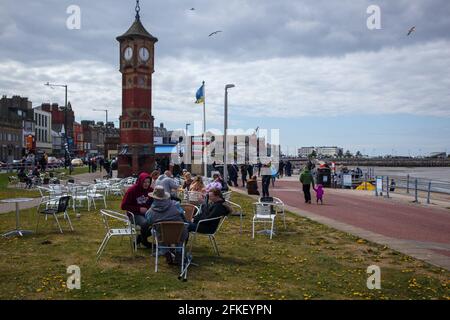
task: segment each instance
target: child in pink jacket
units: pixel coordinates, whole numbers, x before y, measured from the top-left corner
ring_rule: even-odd
[[[313,188],[316,193],[316,199],[317,205],[320,199],[321,204],[323,204],[323,200],[324,190],[322,185],[320,184],[319,184],[315,187],[314,185]]]

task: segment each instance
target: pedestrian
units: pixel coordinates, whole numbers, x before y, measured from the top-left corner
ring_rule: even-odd
[[[252,163],[248,163],[247,167],[248,175],[250,178],[253,177],[253,165]]]
[[[284,170],[285,166],[284,162],[281,160],[280,159],[279,168],[279,178],[282,178],[284,174]]]
[[[270,163],[263,166],[261,166],[262,184],[262,196],[265,197],[269,197],[269,188],[272,176],[270,165]]]
[[[323,204],[323,197],[324,193],[323,186],[320,184],[318,184],[317,187],[312,186],[314,187],[313,188],[316,193],[316,203],[318,204],[319,200],[321,203],[322,206]]]
[[[87,159],[88,167],[88,172],[91,173],[92,171],[92,163],[90,158]]]
[[[299,181],[302,182],[305,201],[305,203],[311,203],[311,195],[310,190],[311,184],[314,188],[314,180],[312,175],[308,167],[309,166],[305,166],[301,174],[300,173]]]
[[[238,182],[239,168],[236,163],[232,165],[232,173],[233,173],[232,177],[232,181],[234,185],[234,187],[238,187]]]
[[[95,158],[92,158],[92,171],[94,174],[97,170],[97,163]]]
[[[262,164],[259,159],[257,163],[258,173],[258,177],[262,176],[261,175],[261,172]]]
[[[242,181],[242,187],[244,187],[245,188],[247,180],[247,165],[243,164],[240,168]]]

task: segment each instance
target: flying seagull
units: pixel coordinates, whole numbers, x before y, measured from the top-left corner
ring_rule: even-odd
[[[215,34],[218,34],[219,32],[223,32],[219,30],[214,32],[213,31],[210,35],[209,33],[209,37],[210,37]]]
[[[413,33],[411,32],[415,32],[416,28],[414,25],[412,28],[411,27],[407,34],[407,36],[409,36]]]

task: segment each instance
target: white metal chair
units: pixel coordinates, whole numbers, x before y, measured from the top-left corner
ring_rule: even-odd
[[[222,193],[223,198],[227,201],[231,200],[231,197],[232,191],[227,191]]]
[[[88,197],[90,202],[94,205],[94,209],[96,209],[96,205],[95,200],[103,200],[105,209],[107,208],[106,199],[106,186],[102,184],[95,184],[90,186],[89,186],[87,190],[87,195]]]
[[[189,204],[190,203],[197,205],[203,202],[204,201],[204,197],[203,193],[195,191],[188,191],[186,194],[186,200]]]
[[[71,188],[72,203],[74,212],[76,211],[77,201],[79,206],[83,206],[83,201],[87,202],[87,207],[89,212],[90,210],[90,199],[88,195],[88,187],[86,186],[75,186]]]
[[[215,239],[215,236],[220,229],[226,218],[226,216],[220,216],[222,217],[217,217],[213,218],[205,219],[198,221],[195,231],[192,231],[191,234],[193,235],[192,240],[190,246],[190,252],[192,252],[192,248],[195,242],[197,234],[206,235],[209,239],[217,256],[220,256],[219,250]],[[214,226],[213,232],[209,232],[207,233],[199,231],[204,226],[211,223],[215,225]]]
[[[259,203],[260,202],[268,204],[273,204],[277,215],[282,216],[283,218],[284,227],[286,230],[286,224],[285,209],[285,205],[283,201],[279,198],[275,197],[270,197],[268,198],[272,200],[270,201],[264,201],[264,198],[260,197],[259,199]]]
[[[97,252],[97,261],[99,260],[110,239],[113,237],[129,237],[132,254],[137,250],[137,242],[136,238],[137,234],[135,221],[133,213],[128,213],[131,215],[131,219],[125,214],[124,214],[110,210],[104,210],[100,210],[100,211],[105,228],[107,232]],[[111,228],[110,221],[120,222],[122,226],[121,228]]]
[[[108,187],[107,193],[109,197],[110,194],[117,196],[124,196],[124,186],[123,184],[119,182],[116,182],[112,184]]]
[[[229,200],[226,200],[225,198],[225,203],[227,203],[231,208],[233,212],[232,211],[231,215],[239,216],[240,218],[240,234],[242,233],[243,225],[243,211],[242,206]]]
[[[183,238],[183,233],[187,232],[187,228],[188,224],[183,222],[173,221],[165,221],[154,224],[152,228],[152,234],[154,238],[155,244],[155,272],[159,271],[158,270],[158,265],[159,249],[181,249],[182,251],[181,272],[184,268],[185,256],[185,242]]]
[[[270,235],[270,239],[272,239],[274,231],[274,225],[276,214],[272,204],[258,202],[253,204],[255,205],[254,209],[254,216],[252,220],[252,238],[256,237],[255,236],[255,224],[258,223],[265,223],[263,224],[269,223],[271,224]]]

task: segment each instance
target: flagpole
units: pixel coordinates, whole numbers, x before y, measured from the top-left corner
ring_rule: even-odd
[[[203,81],[203,140],[202,138],[203,143],[202,148],[203,146],[203,157],[202,155],[204,167],[203,169],[205,178],[207,175],[207,164],[206,145],[206,100],[205,81]]]

